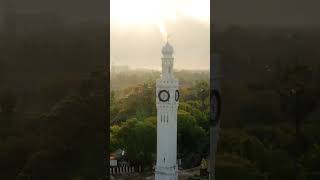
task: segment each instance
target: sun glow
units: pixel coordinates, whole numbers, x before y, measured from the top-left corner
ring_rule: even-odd
[[[199,21],[209,24],[210,16],[210,0],[110,0],[111,25],[118,25],[127,27],[130,26],[138,27],[142,27],[146,25],[154,25],[158,27],[161,34],[166,40],[168,33],[165,24],[170,21],[174,22],[178,20],[180,17],[187,16]]]

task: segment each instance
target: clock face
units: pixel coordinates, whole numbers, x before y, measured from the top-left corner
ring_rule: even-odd
[[[159,100],[163,102],[165,102],[169,101],[170,97],[170,95],[168,91],[166,90],[161,90],[158,95]]]
[[[220,115],[221,109],[221,98],[220,93],[216,90],[212,90],[211,93],[211,104],[210,102],[211,110],[210,121],[212,126],[216,126],[219,122]]]
[[[179,90],[176,90],[175,93],[175,100],[178,101],[179,100],[179,96],[180,96]]]

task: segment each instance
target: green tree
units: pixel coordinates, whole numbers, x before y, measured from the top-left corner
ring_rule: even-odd
[[[145,121],[140,121],[134,118],[126,121],[121,124],[121,128],[117,136],[121,144],[127,153],[128,158],[130,162],[137,165],[141,165],[143,169],[146,167],[152,166],[153,160],[153,155],[156,149],[156,128],[153,122],[143,120]]]
[[[33,129],[38,136],[42,135],[38,141],[39,146],[30,154],[19,174],[19,179],[28,179],[29,177],[36,180],[39,179],[68,179],[72,177],[79,176],[89,179],[97,179],[104,176],[106,170],[104,160],[106,158],[105,149],[105,135],[103,129],[100,128],[105,125],[102,119],[106,118],[104,101],[102,97],[98,96],[85,97],[85,98],[75,96],[66,98],[58,103],[50,112],[40,118]],[[88,164],[92,164],[89,168]]]
[[[208,118],[209,114],[206,110],[206,112],[201,111],[200,108],[201,105],[200,105],[199,101],[189,101],[185,102],[181,102],[179,105],[179,110],[186,112],[189,112],[195,119],[198,125],[203,128],[207,133],[209,129],[209,123]]]
[[[206,133],[203,128],[200,127],[197,123],[194,117],[189,113],[181,111],[179,111],[178,114],[178,120],[177,124],[178,128],[178,152],[182,154],[194,153],[201,154],[205,151],[205,147],[207,147],[208,140],[208,136],[206,136]]]
[[[121,143],[119,141],[119,133],[121,130],[121,126],[117,125],[113,125],[112,127],[111,125],[110,132],[110,143],[109,148],[110,152],[112,152],[120,148],[121,148]]]

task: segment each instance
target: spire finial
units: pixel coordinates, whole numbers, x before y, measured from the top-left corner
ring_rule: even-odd
[[[170,35],[168,33],[167,38],[167,43],[169,43]]]

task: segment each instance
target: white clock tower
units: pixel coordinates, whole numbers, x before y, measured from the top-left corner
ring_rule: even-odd
[[[157,117],[157,158],[155,172],[155,180],[177,180],[178,178],[177,172],[178,168],[177,161],[177,113],[179,102],[179,84],[178,80],[174,78],[173,69],[174,58],[173,57],[173,47],[167,42],[165,46],[162,49],[162,73],[161,78],[156,81],[156,95]]]

